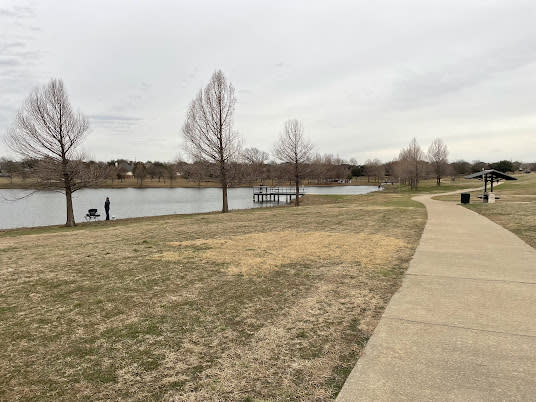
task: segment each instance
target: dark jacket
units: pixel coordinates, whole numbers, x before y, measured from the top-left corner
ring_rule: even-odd
[[[110,207],[110,201],[108,200],[106,200],[104,206],[105,211],[109,211]]]

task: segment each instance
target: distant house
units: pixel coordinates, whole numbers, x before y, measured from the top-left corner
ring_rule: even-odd
[[[116,163],[116,167],[126,176],[131,176],[133,175],[133,171],[134,165],[131,163],[124,161],[118,161],[120,162]]]

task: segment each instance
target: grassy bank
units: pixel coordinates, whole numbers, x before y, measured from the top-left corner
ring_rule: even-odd
[[[493,190],[500,197],[495,204],[483,204],[477,195],[481,195],[481,191],[471,192],[471,202],[466,207],[485,216],[516,234],[528,244],[536,248],[536,173],[522,174],[516,176],[518,180],[504,182]],[[444,201],[460,202],[460,194],[455,195],[441,196],[435,198]]]
[[[423,229],[426,213],[421,204],[411,201],[407,195],[379,193],[362,196],[305,196],[303,207],[248,210],[229,213],[163,217],[105,223],[69,229],[55,228],[5,232],[0,239],[0,399],[152,399],[161,398],[198,400],[261,399],[329,399],[335,397],[362,350],[392,294],[396,291]]]

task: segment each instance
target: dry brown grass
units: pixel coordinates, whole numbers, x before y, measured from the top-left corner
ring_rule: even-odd
[[[373,235],[321,232],[307,232],[284,231],[274,232],[256,233],[225,238],[203,239],[181,242],[172,242],[167,244],[177,247],[179,251],[168,251],[151,257],[166,261],[181,261],[186,262],[193,257],[208,264],[223,264],[226,271],[230,273],[247,275],[264,274],[287,264],[323,262],[328,263],[355,263],[370,267],[374,265],[388,264],[393,262],[394,257],[399,250],[407,245],[403,240],[382,235]]]
[[[374,194],[356,197],[305,197],[310,206],[240,211],[224,214],[210,214],[120,221],[80,226],[74,230],[55,228],[44,231],[5,232],[0,239],[0,399],[118,399],[217,400],[278,399],[324,400],[334,398],[358,357],[392,294],[396,291],[425,224],[425,210],[406,196]]]

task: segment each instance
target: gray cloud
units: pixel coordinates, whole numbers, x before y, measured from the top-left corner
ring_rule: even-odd
[[[0,41],[0,51],[5,52],[12,49],[23,48],[27,45],[24,41],[10,41],[12,42],[4,41]]]
[[[21,64],[21,60],[19,60],[15,58],[6,58],[0,57],[0,65],[9,66],[16,66]]]
[[[88,118],[92,120],[101,121],[139,121],[144,119],[133,117],[128,116],[110,115],[100,114],[97,114],[93,115],[89,115]]]
[[[28,27],[35,22],[35,13],[30,4],[26,5],[15,1],[12,5],[0,8],[0,22],[9,34],[0,39],[0,88],[3,88],[0,92],[0,132],[5,131],[14,120],[16,111],[20,106],[32,87],[36,86],[35,73],[35,67],[40,57],[40,51],[34,48],[35,36]]]
[[[143,120],[142,118],[120,115],[97,114],[88,115],[92,129],[102,134],[106,133],[118,135],[129,133]]]
[[[29,5],[13,4],[10,8],[6,7],[0,7],[0,17],[18,19],[23,19],[30,18],[34,17],[35,13],[34,9]]]
[[[496,48],[483,54],[477,54],[469,58],[456,61],[432,70],[420,72],[409,69],[402,73],[402,76],[393,88],[391,99],[398,108],[407,108],[426,105],[430,103],[440,102],[443,97],[478,85],[485,81],[492,79],[496,74],[510,73],[515,74],[516,70],[536,61],[536,38],[527,38],[530,40],[509,44],[503,47]]]

